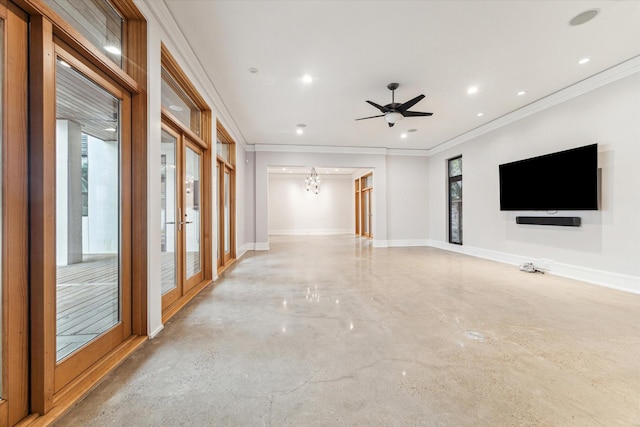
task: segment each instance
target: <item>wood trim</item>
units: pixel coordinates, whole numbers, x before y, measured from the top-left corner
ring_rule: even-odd
[[[171,54],[167,47],[161,42],[161,65],[180,86],[182,90],[196,105],[202,112],[206,111],[210,111],[210,108],[206,102],[181,68],[179,64]],[[206,135],[203,131],[203,135],[206,139]]]
[[[55,155],[56,123],[55,110],[55,56],[51,22],[41,16],[31,16],[30,29],[30,125],[31,129],[30,142],[30,271],[31,293],[31,411],[45,415],[53,406],[56,341],[55,333],[56,317],[55,309],[56,269],[55,261],[56,257],[55,238],[56,229],[55,184]]]
[[[147,225],[148,211],[147,203],[148,199],[147,182],[149,176],[148,172],[147,85],[147,24],[142,15],[130,0],[111,0],[117,9],[124,12],[127,18],[126,25],[126,59],[127,63],[126,71],[138,83],[140,91],[132,94],[131,103],[131,149],[132,175],[132,205],[131,218],[133,226],[131,247],[133,263],[131,276],[132,334],[145,337],[148,333],[148,229]]]
[[[191,288],[186,294],[164,310],[162,314],[162,322],[163,324],[167,322],[205,288],[212,283],[212,279],[205,279]]]
[[[2,131],[2,210],[2,293],[1,297],[2,313],[2,397],[7,400],[0,401],[0,425],[14,425],[29,413],[29,340],[29,287],[28,240],[29,231],[28,216],[28,105],[28,23],[26,14],[10,2],[6,8],[3,0],[0,12],[5,21],[4,56],[2,66],[5,75],[1,82],[3,86]]]
[[[147,341],[147,337],[136,336],[132,336],[73,381],[55,396],[54,406],[50,412],[43,416],[33,416],[25,419],[16,427],[49,426],[59,419],[73,407],[75,403],[94,389],[105,376],[114,370],[135,351],[143,345]]]
[[[85,37],[65,21],[41,0],[13,0],[32,16],[46,17],[52,24],[52,30],[54,34],[76,51],[82,56],[88,58],[96,65],[102,69],[112,78],[131,92],[139,92],[138,83],[122,69],[88,41]],[[140,20],[142,15],[138,10],[135,14],[129,15],[126,13],[137,9],[132,2],[125,0],[120,0],[112,3],[115,7],[123,3],[130,3],[128,7],[124,8],[117,7],[118,11],[123,15],[124,19]],[[122,57],[129,57],[132,63],[140,66],[144,66],[126,50]],[[123,46],[127,46],[127,42],[126,38],[130,36],[132,32],[130,32],[125,24],[125,38]],[[132,65],[127,65],[127,69],[131,69]],[[144,65],[146,68],[146,61]]]
[[[60,40],[54,37],[54,49],[56,56],[61,58],[84,76],[91,80],[99,86],[104,88],[118,99],[122,99],[125,95],[120,85],[115,84],[112,80],[104,76],[100,69],[94,66],[87,61],[79,57],[73,55],[63,42],[59,44]]]
[[[205,133],[203,131],[203,135],[205,135],[205,139],[202,138],[194,132],[179,121],[167,108],[161,107],[161,116],[164,122],[168,122],[174,129],[175,132],[181,133],[185,135],[203,150],[208,150],[210,145],[207,141]]]

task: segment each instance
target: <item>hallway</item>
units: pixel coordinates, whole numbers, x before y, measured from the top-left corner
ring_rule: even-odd
[[[270,252],[249,252],[170,321],[156,338],[146,343],[55,425],[63,426],[350,425],[603,425],[640,423],[640,296],[548,275],[522,273],[516,267],[425,247],[372,249],[368,240],[345,236],[271,236]]]

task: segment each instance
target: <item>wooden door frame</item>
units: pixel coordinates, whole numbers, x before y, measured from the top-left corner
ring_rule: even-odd
[[[13,0],[30,15],[29,82],[30,116],[30,238],[29,242],[30,264],[30,343],[30,393],[31,412],[47,416],[48,421],[54,419],[94,386],[97,382],[147,339],[147,118],[146,71],[147,63],[146,20],[130,0],[111,0],[125,19],[123,32],[126,36],[123,45],[125,60],[122,67],[118,66],[40,0]],[[130,304],[132,308],[130,336],[62,389],[55,384],[55,303],[55,222],[55,191],[51,191],[55,169],[55,103],[55,55],[54,38],[58,39],[58,45],[67,45],[77,59],[91,70],[122,87],[131,94],[130,121],[137,124],[126,131],[135,144],[131,144],[130,161],[137,166],[124,172],[130,175],[130,186],[123,191],[128,191],[132,200],[129,209],[130,223],[121,225],[132,229],[129,249],[132,261],[131,268],[124,273],[131,279]]]
[[[205,223],[203,215],[203,210],[200,210],[200,218],[201,224],[199,229],[200,237],[200,258],[201,262],[200,271],[191,277],[186,277],[186,263],[187,243],[185,233],[183,233],[183,245],[180,251],[183,258],[183,276],[184,283],[183,285],[184,293],[188,292],[205,279],[205,266],[207,263],[205,259],[205,253],[209,253],[204,250]],[[195,141],[192,141],[188,138],[183,138],[181,183],[186,182],[186,150],[190,149],[200,156],[200,176],[201,182],[204,182],[204,159],[206,151],[201,148]],[[204,208],[203,204],[205,197],[202,185],[199,190],[201,194],[200,207]],[[182,200],[182,213],[186,214],[186,201],[184,196]],[[184,185],[181,185],[181,192],[184,195]],[[209,196],[208,200],[212,200]],[[180,217],[180,221],[184,220]]]
[[[229,159],[225,159],[221,156],[217,156],[217,177],[218,183],[217,187],[218,207],[217,217],[218,225],[218,236],[217,249],[219,256],[217,259],[217,274],[221,273],[236,261],[236,181],[235,158],[235,142],[231,136],[220,122],[217,120],[216,128],[217,134],[217,138],[221,143],[229,145]],[[227,255],[224,249],[225,238],[224,229],[225,218],[224,211],[224,199],[225,195],[224,182],[225,172],[229,170],[229,192],[230,246],[230,250]]]
[[[2,385],[0,405],[0,425],[13,425],[29,414],[29,378],[28,339],[29,335],[28,238],[29,233],[28,224],[28,108],[27,102],[28,78],[28,15],[6,0],[0,0],[0,17],[4,22],[3,68],[2,91],[2,161],[2,294],[2,328],[1,332],[2,370]],[[10,99],[11,108],[7,108]]]
[[[161,295],[163,309],[168,307],[180,298],[183,294],[184,272],[183,273],[184,265],[183,258],[179,253],[182,247],[182,233],[178,233],[176,225],[176,236],[175,255],[176,259],[175,272],[176,287],[170,291]],[[176,162],[175,197],[176,209],[182,206],[182,191],[179,191],[180,183],[184,181],[181,176],[182,166],[182,146],[180,133],[175,130],[163,122],[161,125],[162,130],[168,133],[175,138],[175,164]],[[177,213],[174,212],[175,220],[176,224],[179,219]]]

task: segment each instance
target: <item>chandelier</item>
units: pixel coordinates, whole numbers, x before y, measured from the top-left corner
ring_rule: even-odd
[[[312,167],[309,173],[309,175],[305,180],[306,187],[306,191],[312,191],[316,194],[320,193],[319,192],[319,185],[321,181],[314,167]]]

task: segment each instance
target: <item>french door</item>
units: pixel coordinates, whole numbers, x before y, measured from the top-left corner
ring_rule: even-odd
[[[163,309],[169,307],[195,286],[204,280],[203,256],[204,228],[202,211],[203,191],[203,151],[198,144],[167,126],[163,126],[161,141],[161,263],[162,278]]]
[[[132,334],[131,319],[131,95],[124,89],[95,71],[75,56],[61,43],[54,46],[56,58],[54,71],[55,87],[55,152],[42,153],[55,159],[55,173],[50,186],[55,196],[55,263],[50,272],[55,275],[55,370],[54,391],[59,391],[73,379]]]

